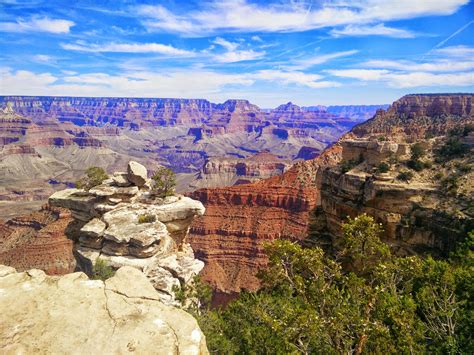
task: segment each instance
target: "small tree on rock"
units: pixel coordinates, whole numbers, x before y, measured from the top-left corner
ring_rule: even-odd
[[[152,190],[153,193],[162,198],[169,196],[172,196],[175,192],[176,181],[175,174],[170,168],[160,167],[152,176],[153,183]]]
[[[108,179],[108,176],[103,168],[99,167],[89,167],[86,171],[84,176],[81,177],[75,184],[77,188],[88,190],[92,188],[101,184],[104,180]]]

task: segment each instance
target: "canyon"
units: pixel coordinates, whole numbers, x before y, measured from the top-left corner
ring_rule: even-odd
[[[402,255],[422,254],[443,255],[449,252],[473,224],[472,152],[474,137],[470,127],[474,124],[473,94],[405,95],[385,110],[379,109],[371,119],[354,127],[325,149],[305,146],[293,151],[295,155],[317,156],[311,159],[296,161],[266,149],[243,157],[207,157],[193,179],[187,182],[197,190],[185,192],[186,198],[200,201],[205,207],[205,213],[195,215],[192,222],[186,222],[191,231],[185,239],[191,244],[195,259],[205,262],[200,277],[219,293],[230,294],[244,290],[254,291],[259,288],[258,271],[266,266],[265,244],[279,238],[320,246],[332,253],[337,252],[341,235],[341,226],[348,216],[367,213],[381,223],[385,231],[383,237],[395,253]],[[26,270],[19,256],[17,262],[11,255],[21,254],[21,249],[31,237],[38,240],[48,229],[69,221],[88,223],[98,217],[90,214],[93,209],[108,224],[107,209],[115,209],[117,189],[112,180],[88,197],[95,201],[86,208],[71,208],[71,201],[86,198],[82,194],[53,196],[49,205],[27,217],[12,218],[0,227],[6,241],[4,250],[14,250],[12,246],[18,246],[15,252],[3,252],[3,259]],[[75,238],[75,253],[91,246],[99,250],[82,254],[82,261],[102,255],[111,263],[110,252],[117,253],[115,260],[143,253],[129,244],[108,246],[104,239],[90,241],[90,235]],[[273,110],[274,120],[282,122],[295,134],[305,122],[309,112],[290,103]],[[469,153],[439,161],[439,151],[454,138]],[[410,168],[410,160],[416,145],[420,145],[424,151],[419,172]],[[63,270],[54,263],[49,272],[65,273],[75,265],[62,262]],[[25,120],[9,109],[4,111],[20,128]],[[192,130],[193,141],[205,139],[204,130]],[[39,268],[46,269],[52,256],[38,264]],[[67,243],[68,239],[59,233],[56,243]],[[242,110],[253,110],[252,104],[244,104]],[[76,129],[104,128],[82,125]],[[51,219],[43,225],[35,224],[45,218]],[[241,126],[231,125],[230,130],[242,130]],[[269,126],[265,126],[258,134],[264,135]],[[17,228],[28,228],[15,233],[20,237],[13,237]],[[25,148],[21,148],[24,154],[32,154]],[[220,132],[217,136],[222,137],[228,134]]]
[[[111,172],[116,171],[131,159],[135,160],[154,170],[163,165],[171,168],[177,173],[178,192],[191,191],[201,187],[219,187],[249,182],[279,174],[296,161],[315,158],[330,144],[380,106],[368,107],[349,106],[342,109],[338,106],[332,114],[331,107],[305,108],[290,103],[265,111],[245,100],[229,100],[219,105],[200,99],[158,99],[3,96],[0,99],[0,219],[4,220],[38,210],[53,192],[72,186],[88,166],[100,166]],[[264,152],[269,154],[262,159]]]
[[[303,241],[312,245],[319,245],[328,250],[336,250],[341,236],[341,225],[348,216],[366,213],[375,217],[385,228],[384,239],[396,253],[407,255],[416,253],[447,254],[467,230],[473,227],[473,189],[472,132],[460,140],[472,152],[447,163],[436,163],[435,154],[454,128],[460,128],[474,124],[473,94],[408,95],[396,101],[386,110],[379,110],[372,119],[355,127],[315,159],[297,163],[282,175],[244,185],[221,188],[201,189],[189,194],[207,206],[204,216],[197,218],[191,229],[190,242],[197,257],[205,261],[202,277],[218,291],[228,293],[259,289],[257,271],[265,267],[267,261],[264,252],[265,243],[278,238]],[[408,170],[407,165],[414,143],[422,144],[426,152],[426,163],[432,166],[421,172],[415,172],[409,182],[398,179],[399,174]],[[439,186],[452,175],[457,175],[456,189],[448,193]],[[377,173],[378,165],[383,162],[391,165],[387,173]],[[342,170],[341,165],[351,164],[349,171]]]

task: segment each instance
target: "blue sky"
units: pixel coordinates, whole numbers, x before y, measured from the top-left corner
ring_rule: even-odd
[[[120,1],[0,0],[0,95],[53,95],[205,98],[217,103],[230,98],[244,98],[266,109],[290,101],[300,105],[366,104],[389,103],[407,93],[430,92],[474,92],[474,3],[467,0],[368,0],[260,1],[244,0],[170,1]]]

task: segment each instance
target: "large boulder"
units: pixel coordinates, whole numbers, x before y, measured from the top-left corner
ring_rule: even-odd
[[[99,280],[89,280],[85,274],[79,273],[68,274],[61,277],[50,277],[38,269],[18,274],[13,268],[0,266],[0,315],[0,341],[3,353],[103,353],[112,354],[135,353],[182,354],[208,354],[205,339],[195,319],[185,311],[162,304],[158,294],[142,272],[130,267],[124,267],[118,270],[115,276],[104,282]]]
[[[134,161],[130,161],[128,164],[127,173],[127,179],[134,184],[139,187],[140,187],[144,186],[147,181],[148,175],[147,169],[142,165]]]

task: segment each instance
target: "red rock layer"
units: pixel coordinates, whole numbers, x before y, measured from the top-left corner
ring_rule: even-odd
[[[340,158],[340,147],[336,145],[329,149],[317,159],[298,163],[284,174],[250,184],[214,189],[202,189],[190,194],[192,198],[200,200],[207,208],[204,216],[195,220],[192,226],[189,239],[197,258],[205,261],[206,265],[201,275],[203,279],[208,282],[217,290],[227,292],[238,292],[243,289],[256,290],[259,285],[256,275],[259,269],[266,265],[267,260],[263,250],[264,243],[279,238],[302,240],[306,235],[309,213],[315,206],[318,200],[315,177],[319,167],[335,164]]]
[[[29,215],[15,218],[6,222],[6,224],[0,224],[0,264],[8,265],[14,267],[19,271],[22,271],[34,268],[40,269],[51,275],[57,275],[69,273],[74,271],[76,264],[72,251],[73,245],[73,241],[67,238],[65,233],[69,224],[73,221],[69,211],[45,206],[40,211],[34,212]]]

